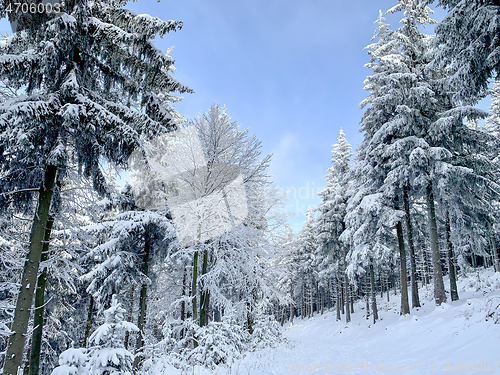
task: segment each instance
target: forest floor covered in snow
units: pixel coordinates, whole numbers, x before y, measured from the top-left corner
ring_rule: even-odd
[[[336,311],[329,311],[309,319],[295,319],[293,324],[284,324],[283,333],[288,340],[286,344],[252,353],[233,364],[232,369],[220,368],[214,373],[221,374],[257,374],[344,373],[375,374],[405,372],[420,374],[500,373],[500,274],[487,270],[459,279],[459,301],[445,303],[437,308],[434,303],[431,286],[420,288],[421,307],[413,309],[410,315],[399,316],[400,296],[391,292],[389,303],[384,293],[383,299],[378,294],[379,314],[380,320],[375,324],[365,318],[365,301],[357,301],[351,323],[347,325],[342,321],[336,321]],[[195,368],[192,374],[211,374],[208,370]],[[170,367],[162,374],[180,374],[179,370]]]

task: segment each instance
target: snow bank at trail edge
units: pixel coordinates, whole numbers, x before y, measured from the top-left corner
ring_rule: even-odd
[[[411,309],[411,314],[403,317],[399,315],[399,296],[391,292],[390,302],[378,295],[380,321],[373,325],[371,320],[366,320],[364,302],[357,302],[351,324],[335,321],[335,311],[330,311],[310,319],[295,319],[293,325],[288,324],[283,327],[283,332],[290,342],[275,349],[268,349],[249,354],[233,365],[231,369],[219,368],[217,374],[244,374],[252,375],[277,374],[281,375],[292,374],[330,373],[377,374],[395,373],[428,374],[500,374],[500,274],[487,270],[458,280],[460,301],[446,303],[438,307],[434,305],[431,287],[420,288],[421,308]],[[159,375],[181,374],[180,371],[170,366],[162,366],[156,370]],[[192,374],[212,374],[207,369],[195,368]]]

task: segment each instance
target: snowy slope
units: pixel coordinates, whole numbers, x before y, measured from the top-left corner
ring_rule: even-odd
[[[494,324],[494,320],[500,318],[500,308],[496,310],[496,316],[487,317],[500,303],[500,274],[495,274],[490,270],[459,280],[460,301],[446,303],[439,307],[433,304],[431,288],[420,288],[420,295],[423,302],[420,309],[412,309],[411,316],[399,316],[399,297],[391,293],[390,302],[378,295],[381,320],[374,325],[365,318],[364,303],[360,302],[356,306],[350,325],[336,321],[334,310],[307,320],[296,319],[293,325],[284,326],[284,335],[290,340],[288,345],[253,353],[234,365],[231,370],[219,369],[218,374],[274,374],[343,373],[375,374],[388,373],[442,374],[477,373],[500,374],[500,324]],[[179,374],[179,370],[169,367],[163,374]],[[209,371],[196,368],[193,374],[209,374]]]

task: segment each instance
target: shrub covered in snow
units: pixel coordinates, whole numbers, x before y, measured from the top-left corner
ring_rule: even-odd
[[[92,375],[116,375],[120,374],[127,375],[132,374],[132,370],[134,357],[124,346],[124,336],[127,331],[139,331],[136,325],[124,320],[125,311],[118,302],[116,296],[113,296],[111,308],[104,311],[105,319],[105,323],[98,328],[90,337],[90,341],[97,345],[90,351],[88,364]]]
[[[85,349],[80,349],[70,348],[60,354],[59,359],[59,366],[52,371],[51,375],[85,375],[89,374],[86,367],[87,361],[87,357]]]
[[[250,333],[242,320],[244,316],[228,310],[220,322],[214,321],[209,322],[206,326],[200,327],[198,323],[192,319],[181,320],[172,320],[165,325],[163,332],[164,340],[158,345],[159,350],[152,356],[156,357],[143,370],[148,374],[157,374],[160,368],[172,366],[186,371],[195,366],[201,366],[214,371],[219,365],[230,369],[235,361],[242,358],[247,352],[259,350],[268,347],[275,347],[284,340],[282,336],[279,324],[271,316],[257,315],[253,323],[253,334]]]

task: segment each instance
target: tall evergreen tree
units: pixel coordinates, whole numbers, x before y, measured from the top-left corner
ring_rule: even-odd
[[[32,27],[13,35],[1,47],[0,79],[8,80],[10,86],[16,89],[24,88],[26,94],[3,103],[0,107],[0,170],[4,177],[0,182],[1,200],[2,207],[14,204],[25,211],[34,210],[29,253],[24,270],[13,324],[4,366],[4,374],[14,375],[21,364],[29,316],[53,194],[57,189],[56,181],[62,181],[68,163],[75,160],[83,174],[92,178],[95,190],[104,195],[108,190],[99,164],[102,157],[116,165],[125,167],[130,153],[142,144],[142,140],[170,130],[176,125],[175,114],[169,106],[172,91],[191,91],[171,77],[173,58],[162,53],[153,45],[153,38],[181,28],[182,22],[165,21],[145,15],[138,15],[123,8],[125,1],[81,1],[64,3],[65,13],[44,23],[34,23]],[[31,198],[37,191],[38,197],[33,208]],[[7,4],[3,2],[0,8],[4,14]]]
[[[335,278],[346,289],[349,283],[346,272],[346,258],[347,251],[344,244],[338,239],[345,228],[345,222],[347,195],[348,175],[350,167],[349,163],[352,155],[351,147],[347,141],[341,128],[338,139],[338,143],[334,145],[332,152],[332,166],[328,169],[327,182],[327,187],[319,194],[323,201],[318,208],[320,215],[317,221],[318,247],[316,259],[319,267],[326,268],[324,272],[327,277]],[[340,299],[337,298],[337,305]]]

